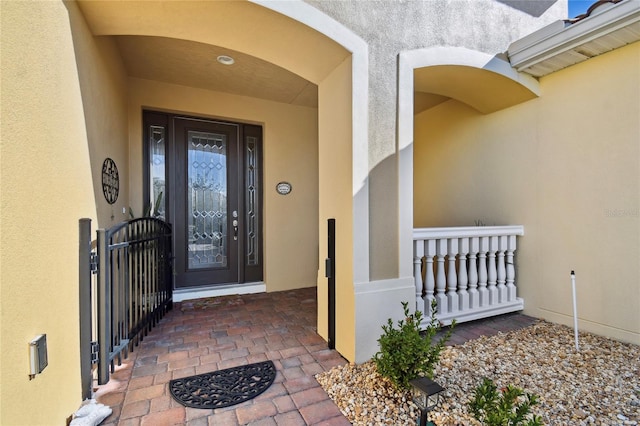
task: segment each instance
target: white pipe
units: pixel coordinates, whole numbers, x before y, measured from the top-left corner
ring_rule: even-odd
[[[573,270],[571,271],[572,293],[573,303],[574,325],[574,329],[575,343],[576,351],[579,352],[578,333],[578,321],[577,312],[576,293],[575,278],[575,274]]]

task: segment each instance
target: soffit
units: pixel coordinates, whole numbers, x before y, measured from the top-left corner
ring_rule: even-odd
[[[223,92],[309,107],[317,107],[317,86],[297,75],[285,69],[253,56],[226,48],[197,42],[162,37],[142,36],[115,36],[128,76]],[[236,62],[231,65],[222,65],[215,59],[220,55],[231,56]]]
[[[588,15],[579,17],[579,19],[567,21],[558,21],[515,42],[510,45],[508,51],[509,61],[518,71],[527,73],[535,77],[541,77],[567,67],[629,44],[640,41],[640,1],[634,0],[612,0],[597,2],[590,10]]]

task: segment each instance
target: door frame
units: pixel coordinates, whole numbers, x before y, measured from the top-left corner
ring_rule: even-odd
[[[189,285],[177,287],[174,281],[174,289],[195,289],[204,287],[229,285],[263,281],[264,271],[264,249],[263,178],[263,129],[261,125],[223,120],[202,116],[166,112],[149,109],[144,109],[142,118],[143,136],[143,197],[145,206],[152,202],[150,184],[150,153],[149,148],[150,126],[156,125],[165,127],[165,192],[164,196],[165,210],[165,220],[174,226],[177,205],[172,206],[170,200],[175,200],[176,186],[176,169],[177,153],[175,129],[175,119],[182,119],[234,126],[238,126],[238,139],[239,155],[237,179],[238,183],[238,214],[244,220],[239,220],[238,233],[238,281],[203,285]],[[250,195],[247,186],[252,172],[254,185]],[[249,214],[255,225],[250,229],[245,225]],[[249,246],[258,250],[249,257],[247,251]],[[251,211],[246,210],[251,201],[257,208]],[[176,247],[176,240],[174,236],[174,255],[183,248]],[[249,244],[249,238],[253,238],[253,244]]]

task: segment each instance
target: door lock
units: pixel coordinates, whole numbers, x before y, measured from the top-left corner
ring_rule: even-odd
[[[234,219],[232,223],[233,224],[234,232],[234,241],[237,241],[238,239],[238,222],[237,217],[238,219],[238,214],[237,210],[233,210],[232,212],[232,216]]]

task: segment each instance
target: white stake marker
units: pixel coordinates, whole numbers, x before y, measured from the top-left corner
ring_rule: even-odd
[[[575,343],[576,351],[579,352],[578,333],[578,320],[577,311],[576,292],[575,277],[575,273],[572,269],[571,273],[572,291],[573,305],[574,323],[574,327]]]

